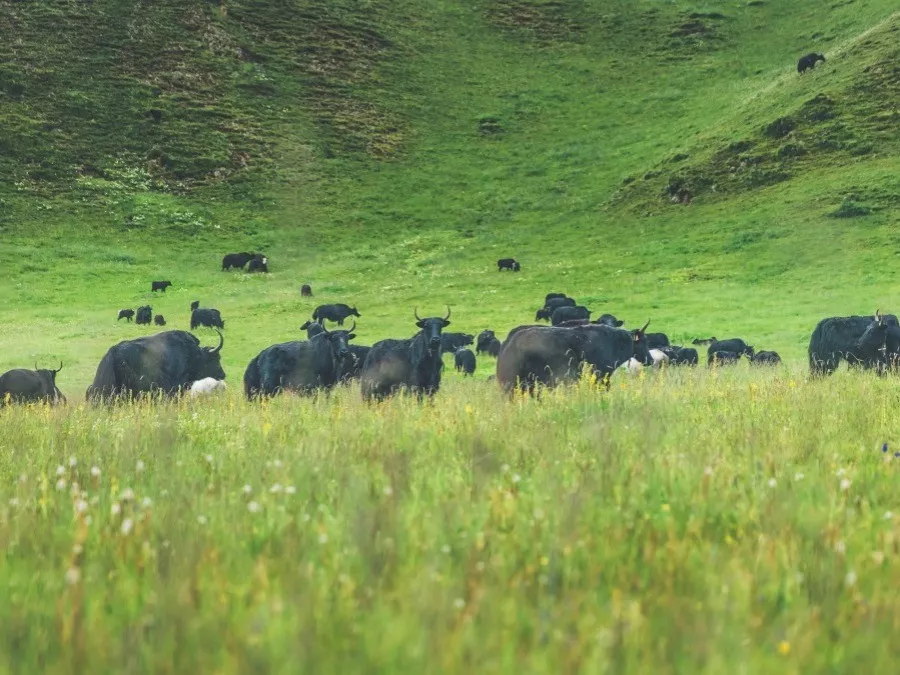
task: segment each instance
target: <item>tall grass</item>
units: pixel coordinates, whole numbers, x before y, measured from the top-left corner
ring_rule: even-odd
[[[817,382],[789,369],[757,372],[735,369],[617,378],[608,394],[586,384],[547,393],[539,400],[503,398],[491,383],[451,381],[430,404],[399,398],[378,406],[364,405],[356,387],[309,400],[289,396],[249,405],[235,391],[218,398],[114,407],[15,407],[0,412],[0,536],[6,552],[0,563],[4,602],[0,604],[0,669],[23,672],[496,672],[723,672],[822,671],[887,672],[898,651],[892,639],[900,613],[900,581],[894,560],[900,551],[900,504],[895,487],[896,382],[848,372]]]

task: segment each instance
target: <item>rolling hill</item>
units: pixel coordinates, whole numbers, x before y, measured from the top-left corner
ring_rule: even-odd
[[[172,0],[35,3],[1,0],[0,26],[11,38],[0,45],[0,259],[9,279],[1,288],[3,368],[46,359],[67,361],[69,388],[82,391],[106,347],[141,330],[115,323],[117,309],[147,303],[151,279],[172,279],[174,287],[151,303],[176,327],[185,327],[192,299],[220,308],[228,321],[226,369],[234,376],[262,346],[293,336],[315,301],[348,301],[361,307],[360,340],[410,333],[412,307],[434,313],[452,304],[456,328],[474,332],[488,326],[502,332],[529,320],[546,291],[565,290],[598,312],[611,311],[634,323],[647,319],[680,340],[703,334],[737,335],[798,361],[814,322],[827,315],[895,308],[900,138],[900,16],[886,0],[822,3],[561,1],[557,0],[268,2],[237,0],[184,4]],[[252,248],[268,252],[273,273],[265,278],[218,272],[222,253]],[[795,73],[796,58],[815,49],[828,59],[803,77]],[[523,262],[518,275],[497,273],[493,261],[509,254]],[[301,282],[312,283],[317,298],[300,301]]]

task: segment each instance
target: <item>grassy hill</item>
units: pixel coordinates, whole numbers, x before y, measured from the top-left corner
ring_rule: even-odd
[[[221,309],[229,325],[226,364],[233,377],[263,345],[292,337],[315,303],[299,300],[299,283],[311,282],[319,301],[348,301],[361,307],[360,341],[410,333],[412,307],[434,313],[451,304],[459,330],[505,329],[530,320],[539,300],[549,289],[569,291],[597,312],[612,311],[632,323],[647,320],[681,340],[704,334],[739,335],[797,360],[813,325],[821,316],[897,307],[892,262],[897,256],[897,36],[900,20],[889,2],[812,3],[558,2],[547,0],[494,0],[482,3],[205,1],[184,12],[182,2],[1,2],[0,23],[10,38],[0,48],[0,151],[0,259],[10,279],[0,290],[6,312],[2,366],[63,358],[73,390],[82,391],[106,346],[141,330],[114,323],[117,309],[149,301],[149,280],[171,278],[175,287],[152,303],[176,328],[187,324],[187,306],[194,298]],[[267,251],[273,271],[266,279],[218,272],[221,254],[250,247]],[[794,69],[799,54],[822,50],[829,60],[801,78]],[[497,274],[492,261],[510,254],[523,261],[521,275]]]

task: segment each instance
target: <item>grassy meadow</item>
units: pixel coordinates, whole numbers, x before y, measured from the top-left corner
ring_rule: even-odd
[[[0,184],[0,369],[64,366],[57,382],[69,406],[0,408],[0,672],[748,672],[890,672],[900,614],[895,450],[900,451],[897,379],[844,371],[822,381],[809,380],[804,356],[810,333],[822,317],[900,310],[900,132],[900,14],[889,0],[838,2],[592,0],[311,0],[130,3],[119,1],[0,2]],[[533,399],[506,399],[488,379],[496,362],[480,358],[475,378],[462,378],[448,366],[440,394],[423,406],[403,397],[375,406],[363,405],[357,384],[322,396],[247,404],[239,386],[247,362],[269,344],[303,337],[298,328],[319,302],[357,305],[357,343],[413,334],[413,312],[441,316],[450,305],[452,331],[505,333],[528,322],[550,291],[567,292],[598,314],[609,312],[684,344],[696,337],[740,338],[784,357],[784,368],[678,369],[614,379],[608,393],[586,382]],[[230,389],[223,396],[107,408],[86,407],[83,394],[110,345],[159,330],[116,321],[117,310],[149,304],[175,329],[187,329],[193,300],[220,310],[226,322],[223,363]],[[265,251],[271,262],[268,276],[219,271],[223,253]],[[796,59],[811,50],[828,58],[801,78]],[[496,260],[511,255],[522,263],[521,273],[497,273]],[[151,280],[172,280],[166,294],[150,294]]]

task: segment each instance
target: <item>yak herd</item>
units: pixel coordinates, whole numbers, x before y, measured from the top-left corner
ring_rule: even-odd
[[[363,399],[379,401],[403,389],[421,398],[434,395],[440,388],[444,354],[453,354],[455,368],[465,376],[476,372],[476,358],[485,355],[497,359],[495,379],[503,390],[533,393],[541,387],[552,387],[578,379],[586,371],[608,386],[610,377],[619,369],[635,373],[646,367],[699,365],[698,346],[706,346],[708,366],[726,366],[745,358],[753,365],[776,365],[782,362],[776,351],[757,351],[741,339],[696,338],[692,346],[672,345],[665,333],[647,333],[649,321],[640,328],[626,329],[623,321],[606,312],[591,320],[592,311],[564,293],[548,293],[535,315],[535,323],[517,326],[501,341],[491,329],[477,335],[449,331],[451,311],[440,317],[422,317],[413,310],[415,332],[410,338],[382,340],[371,346],[354,345],[356,321],[346,331],[342,325],[349,317],[362,317],[357,308],[343,303],[319,305],[301,328],[308,338],[268,346],[250,361],[243,376],[244,392],[250,400],[288,391],[307,395],[358,379]],[[217,346],[202,346],[198,338],[186,330],[172,330],[122,341],[110,348],[102,358],[85,396],[93,403],[147,395],[172,396],[187,391],[197,396],[224,388],[225,374],[221,362],[225,323],[218,309],[200,307],[196,300],[191,303],[190,330],[207,326],[218,333]],[[900,363],[900,325],[895,315],[876,312],[873,316],[828,317],[816,325],[809,343],[810,372],[814,375],[830,375],[843,360],[852,367],[885,372]],[[13,369],[0,376],[0,406],[10,402],[66,402],[55,382],[59,369]],[[237,253],[224,256],[222,270],[256,265],[255,271],[267,271],[268,258],[257,253]],[[117,320],[149,325],[153,319],[151,306],[120,310]],[[520,271],[520,264],[512,258],[498,260],[499,270]],[[153,281],[151,290],[165,292],[170,281]],[[304,283],[300,295],[311,298],[312,288]],[[165,325],[165,319],[157,313],[155,325]],[[326,329],[326,321],[338,325],[337,330]]]

